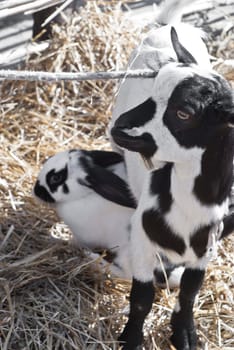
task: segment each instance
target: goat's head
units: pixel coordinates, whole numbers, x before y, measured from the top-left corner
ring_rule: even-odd
[[[190,159],[196,150],[206,148],[209,143],[214,136],[222,132],[223,128],[227,128],[229,123],[234,123],[234,108],[233,93],[229,84],[225,79],[213,71],[206,71],[200,68],[191,54],[179,43],[177,35],[173,28],[171,34],[173,46],[179,61],[166,64],[159,71],[155,79],[152,95],[149,99],[119,117],[111,131],[113,138],[118,145],[131,151],[138,152],[146,158],[151,158],[153,164],[157,161],[182,162]]]

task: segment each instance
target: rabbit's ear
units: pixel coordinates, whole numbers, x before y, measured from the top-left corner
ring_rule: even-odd
[[[123,161],[123,157],[119,153],[111,151],[93,150],[89,150],[91,151],[82,151],[84,155],[89,157],[92,159],[93,163],[102,167],[106,167],[114,165],[119,163]]]
[[[126,182],[118,176],[109,170],[99,166],[91,164],[85,157],[80,159],[80,163],[83,168],[87,174],[84,185],[90,188],[104,198],[115,203],[123,206],[132,208],[136,208],[136,202],[131,193]]]

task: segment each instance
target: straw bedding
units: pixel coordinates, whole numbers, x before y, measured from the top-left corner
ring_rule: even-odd
[[[1,84],[0,119],[0,270],[0,346],[2,350],[35,349],[117,349],[116,338],[126,320],[127,298],[130,286],[129,282],[114,279],[98,271],[97,262],[90,259],[76,246],[72,244],[70,232],[56,217],[51,209],[37,203],[30,194],[41,163],[45,158],[61,150],[77,147],[88,149],[108,149],[109,145],[105,133],[116,89],[116,82],[111,81],[45,83],[5,82]],[[138,42],[141,36],[140,29],[126,19],[120,11],[119,4],[102,13],[95,2],[89,2],[79,15],[74,15],[63,27],[54,25],[54,35],[49,50],[37,56],[29,58],[25,67],[32,70],[61,71],[110,70],[124,67],[132,49]],[[209,265],[207,276],[195,307],[195,316],[198,327],[200,349],[234,349],[233,290],[233,238],[228,238],[219,249],[219,257]],[[157,290],[153,309],[146,322],[146,349],[165,350],[170,348],[169,340],[170,332],[169,319],[178,291]],[[231,57],[225,50],[225,58]]]

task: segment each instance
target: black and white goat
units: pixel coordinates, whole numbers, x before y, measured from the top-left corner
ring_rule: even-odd
[[[129,225],[130,219],[136,207],[136,202],[131,193],[126,182],[126,171],[122,156],[115,152],[101,151],[67,150],[69,151],[60,152],[49,158],[44,164],[38,176],[34,189],[34,193],[36,197],[51,205],[55,208],[58,215],[70,228],[76,241],[79,245],[95,252],[102,252],[106,249],[106,254],[105,258],[109,264],[110,271],[116,276],[124,278],[131,279],[132,275],[130,266],[129,243]],[[183,267],[179,267],[166,263],[165,269],[168,279],[168,283],[171,288],[179,285],[181,275],[183,271]],[[154,271],[154,277],[156,284],[165,286],[165,279],[161,268],[160,267]],[[106,267],[105,260],[103,260],[101,266]],[[97,256],[91,254],[92,259]]]
[[[179,297],[171,318],[172,334],[171,340],[177,350],[196,350],[196,333],[193,316],[193,306],[195,297],[201,287],[206,267],[212,253],[214,242],[231,233],[234,228],[234,218],[229,212],[229,201],[233,179],[234,129],[234,108],[233,93],[228,82],[209,67],[209,58],[198,32],[193,28],[179,24],[174,26],[167,25],[150,33],[133,57],[130,64],[131,68],[153,68],[158,74],[154,80],[135,81],[128,79],[122,82],[113,115],[111,134],[116,147],[123,148],[127,169],[129,185],[139,203],[131,221],[130,252],[133,274],[132,290],[130,296],[130,312],[128,321],[120,338],[124,350],[136,350],[143,342],[143,323],[152,306],[154,297],[153,272],[157,262],[157,254],[162,253],[173,263],[183,263],[185,267],[180,286]],[[172,6],[183,6],[188,1],[166,1]],[[141,156],[151,167],[150,171],[145,171]]]

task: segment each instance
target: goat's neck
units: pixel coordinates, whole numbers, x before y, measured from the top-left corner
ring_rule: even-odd
[[[195,178],[200,174],[201,170],[201,155],[200,157],[194,158],[193,159],[183,163],[174,163],[173,166],[173,175],[177,181],[182,181],[180,182],[189,181],[194,181]]]
[[[171,175],[171,185],[170,183],[171,188],[170,190],[175,201],[181,205],[188,203],[190,200],[195,198],[193,191],[194,187],[195,180],[200,173],[201,169],[201,159],[194,159],[185,163],[174,163],[172,168]]]
[[[174,164],[171,171],[171,177],[170,192],[172,196],[174,204],[174,213],[183,220],[186,228],[186,232],[193,232],[198,225],[205,225],[214,224],[222,220],[228,209],[228,203],[227,196],[224,196],[222,192],[220,195],[220,190],[216,191],[217,184],[216,185],[217,180],[215,176],[208,181],[204,177],[205,190],[201,190],[203,196],[199,196],[195,188],[198,178],[202,177],[203,182],[203,175],[201,175],[201,159],[194,160],[193,160],[184,164]],[[187,219],[189,223],[186,227]],[[215,191],[212,191],[214,187]]]

